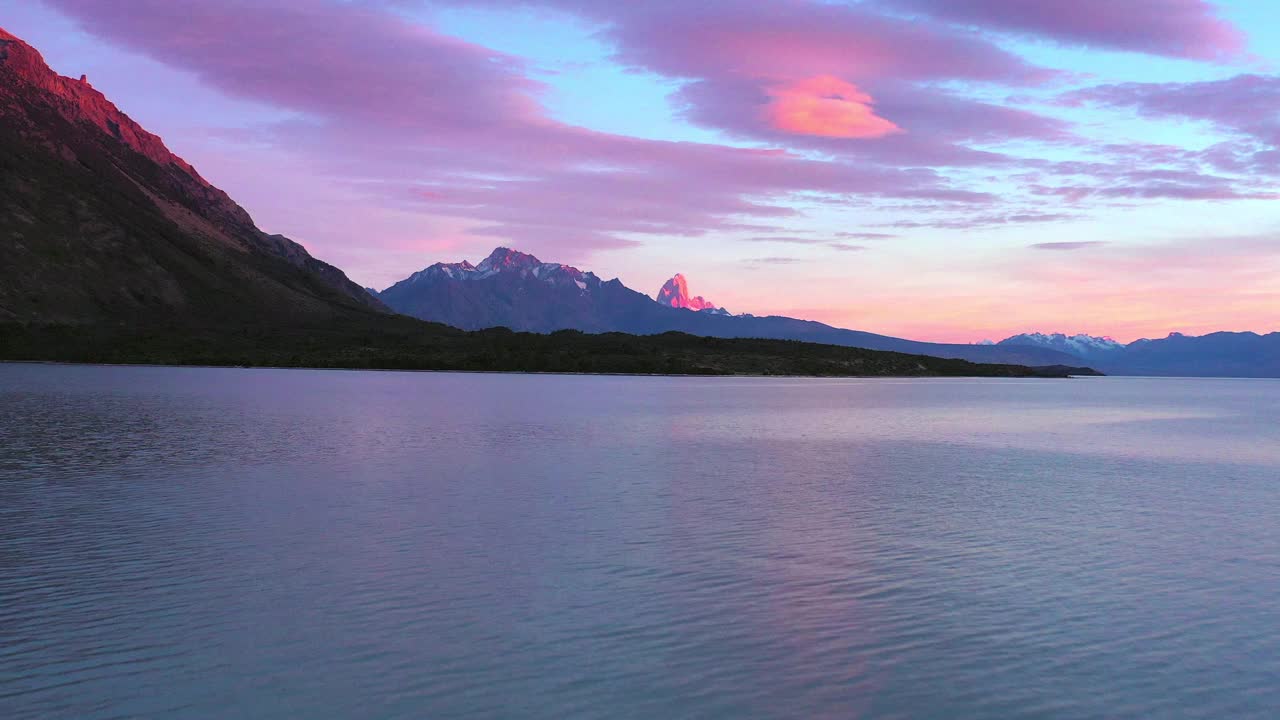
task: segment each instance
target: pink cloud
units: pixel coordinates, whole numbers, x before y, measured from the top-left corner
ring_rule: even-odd
[[[1024,0],[883,0],[884,5],[916,12],[959,23],[1044,37],[1066,45],[1079,45],[1175,57],[1212,60],[1240,55],[1245,48],[1245,35],[1240,29],[1217,16],[1211,4],[1205,0],[1075,0],[1069,2],[1040,2]]]
[[[1034,66],[975,33],[935,23],[891,17],[864,5],[842,5],[804,0],[688,3],[586,3],[570,0],[546,1],[608,24],[603,35],[615,43],[618,61],[686,82],[676,96],[689,120],[743,138],[821,150],[888,165],[933,167],[1007,164],[1011,158],[997,152],[971,147],[971,143],[1023,138],[1061,139],[1069,135],[1067,124],[1027,112],[959,98],[933,84],[947,79],[1025,85],[1054,79],[1058,73]],[[803,131],[804,122],[818,122],[819,132]],[[799,111],[788,119],[779,112]],[[836,97],[857,98],[840,103]]]
[[[830,75],[820,75],[797,82],[777,85],[766,89],[772,100],[767,106],[767,118],[774,128],[791,133],[840,138],[877,138],[903,131],[896,124],[875,114],[872,98],[852,84]]]
[[[675,94],[684,115],[691,122],[726,132],[731,137],[821,151],[859,161],[898,166],[949,167],[1013,164],[1019,160],[1004,153],[973,147],[979,143],[997,143],[1013,139],[1060,143],[1073,137],[1068,123],[1026,111],[965,98],[937,88],[890,82],[875,82],[866,94],[874,97],[874,112],[902,130],[870,138],[850,138],[788,132],[770,122],[770,110],[776,100],[769,92],[778,83],[767,79],[747,80],[727,76],[689,82]]]
[[[586,0],[531,0],[520,4],[555,7],[602,25],[600,36],[614,44],[616,61],[683,82],[675,97],[687,120],[740,138],[846,155],[852,160],[899,166],[941,167],[1008,164],[1014,160],[1003,153],[972,147],[973,143],[1015,139],[1062,140],[1070,137],[1069,124],[1029,112],[962,98],[937,86],[949,80],[1025,85],[1054,80],[1060,73],[1033,65],[976,33],[932,21],[893,17],[864,4],[853,5],[801,0],[751,0],[683,2],[603,3]],[[824,90],[816,77],[850,84]]]

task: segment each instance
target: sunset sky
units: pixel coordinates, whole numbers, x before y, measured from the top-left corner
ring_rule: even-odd
[[[1124,340],[1220,330],[1280,331],[1280,3],[1263,0],[929,0],[608,2],[584,0],[422,2],[415,0],[25,0],[4,3],[0,25],[39,48],[56,71],[88,80],[244,206],[264,230],[287,234],[359,282],[381,289],[436,261],[479,260],[500,244],[580,267],[652,295],[676,271],[688,276],[691,291],[737,312],[787,315],[916,339],[967,342],[1028,331],[1088,332]]]

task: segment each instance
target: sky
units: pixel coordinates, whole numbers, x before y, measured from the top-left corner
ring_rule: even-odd
[[[690,290],[736,312],[787,315],[920,340],[972,342],[1034,331],[1103,334],[1125,341],[1168,334],[1280,329],[1280,3],[1269,0],[1071,0],[772,0],[619,2],[608,0],[3,0],[0,25],[37,47],[56,71],[88,80],[246,208],[265,231],[288,235],[365,286],[382,289],[437,261],[478,260],[500,245],[579,267],[651,295],[677,271],[689,278]]]

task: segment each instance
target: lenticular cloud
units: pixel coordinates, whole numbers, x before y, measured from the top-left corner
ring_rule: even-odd
[[[881,137],[903,131],[896,124],[875,114],[872,97],[850,83],[833,76],[825,75],[767,89],[772,99],[767,108],[768,118],[773,127],[787,132],[828,137],[868,139]]]

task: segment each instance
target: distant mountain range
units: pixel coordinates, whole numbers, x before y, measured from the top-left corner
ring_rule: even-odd
[[[1196,337],[1173,333],[1162,339],[1142,339],[1126,345],[1105,337],[1040,333],[1016,335],[996,343],[996,347],[1040,347],[1068,353],[1082,362],[1109,374],[1126,375],[1222,377],[1280,377],[1280,332],[1261,335],[1250,332],[1220,332]]]
[[[677,273],[651,298],[624,286],[618,279],[603,281],[594,274],[563,264],[542,262],[532,255],[500,247],[477,266],[464,262],[433,265],[374,295],[389,307],[414,317],[468,329],[499,327],[542,333],[573,329],[589,332],[653,334],[675,330],[710,337],[787,339],[990,363],[1008,363],[1037,366],[1060,365],[1094,367],[1109,374],[1138,375],[1253,377],[1280,377],[1280,334],[1218,333],[1197,338],[1174,334],[1162,340],[1143,340],[1125,345],[1107,337],[1038,333],[1017,335],[998,342],[969,345],[920,342],[831,326],[816,322],[778,316],[734,315],[690,291],[688,278]]]
[[[732,315],[701,297],[691,297],[686,277],[677,274],[660,289],[657,300],[626,287],[618,279],[603,281],[594,274],[567,265],[543,262],[534,256],[506,248],[498,248],[475,267],[467,262],[437,263],[376,294],[379,299],[394,310],[417,318],[469,329],[506,327],[514,330],[547,333],[570,328],[587,332],[619,332],[646,335],[675,331],[710,337],[784,339],[968,360],[972,362],[1038,366],[1079,365],[1079,358],[1054,349],[1039,347],[925,343],[834,327],[816,322],[778,316]]]

